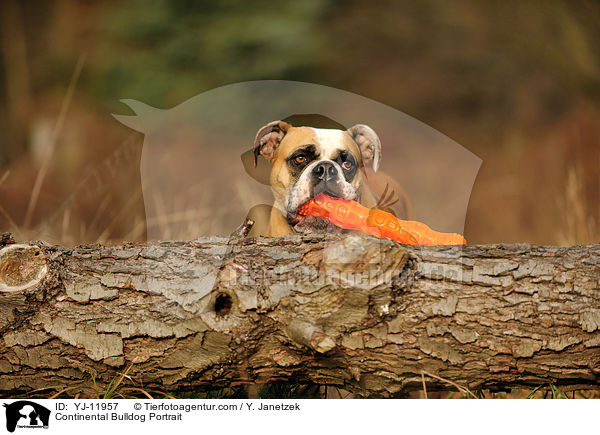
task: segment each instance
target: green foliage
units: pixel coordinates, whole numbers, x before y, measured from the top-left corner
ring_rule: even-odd
[[[475,121],[492,136],[505,117],[516,116],[522,125],[538,125],[556,120],[570,108],[575,95],[596,101],[600,99],[600,57],[592,42],[600,36],[598,27],[592,18],[598,9],[590,4],[591,14],[558,0],[547,1],[544,5],[524,2],[450,3],[440,0],[427,0],[422,2],[309,0],[301,2],[287,2],[227,0],[223,2],[162,0],[151,2],[112,3],[96,20],[94,33],[100,37],[98,48],[90,58],[87,91],[99,101],[116,105],[119,98],[135,98],[160,107],[171,107],[203,91],[234,82],[261,79],[283,79],[315,82],[363,93],[416,115],[425,114],[452,122]]]
[[[565,393],[561,390],[554,384],[544,384],[537,387],[527,395],[526,399],[543,398],[548,398],[549,393],[552,393],[550,398],[555,399],[568,399]]]
[[[229,83],[256,79],[294,77],[297,72],[312,68],[318,43],[315,39],[315,26],[327,6],[327,0],[311,0],[300,2],[286,2],[276,6],[270,1],[247,2],[232,0],[221,2],[201,2],[161,0],[149,3],[140,0],[116,5],[98,20],[98,32],[105,36],[101,42],[101,48],[94,60],[91,90],[100,100],[110,96],[116,99],[126,97],[139,99],[158,106],[173,105],[204,90]]]
[[[77,93],[91,97],[104,111],[123,110],[117,100],[130,97],[166,109],[202,92],[229,83],[260,79],[282,79],[321,83],[366,95],[407,112],[427,122],[448,125],[459,123],[462,129],[496,143],[499,132],[507,135],[505,122],[513,120],[512,128],[540,127],[556,121],[581,99],[600,102],[600,52],[595,48],[600,37],[600,4],[591,1],[582,6],[558,0],[542,2],[448,2],[441,0],[402,2],[391,0],[307,0],[299,2],[247,1],[135,0],[124,2],[101,2],[30,5],[25,2],[21,7],[31,81],[29,87],[37,92],[62,91],[82,50],[89,54]],[[0,81],[5,78],[0,64]]]

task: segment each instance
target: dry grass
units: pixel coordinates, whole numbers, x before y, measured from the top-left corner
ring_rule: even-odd
[[[583,182],[584,172],[581,168],[573,167],[569,167],[567,174],[567,178],[565,186],[564,196],[558,198],[560,209],[569,211],[563,215],[564,224],[558,235],[560,244],[567,245],[583,244],[597,242],[600,232],[600,228],[592,210],[593,205],[587,202]],[[600,174],[598,180],[600,184]],[[600,160],[598,163],[600,168]]]
[[[473,190],[467,217],[466,232],[467,240],[472,243],[507,243],[528,242],[538,244],[567,245],[574,244],[600,243],[600,127],[600,116],[595,109],[578,108],[550,129],[532,137],[510,136],[497,148],[483,150],[477,153],[483,158],[483,164]]]
[[[151,399],[175,399],[176,397],[167,392],[144,388],[143,385],[130,374],[133,365],[130,365],[121,372],[116,373],[114,378],[110,381],[106,387],[102,388],[96,383],[96,373],[89,373],[89,378],[83,381],[73,383],[74,385],[64,388],[56,386],[49,386],[45,388],[31,391],[23,395],[22,398],[44,398],[53,399],[60,398],[75,399],[79,398],[86,399],[113,399],[117,398],[124,399],[146,398]],[[17,396],[13,398],[21,398]]]
[[[76,85],[79,79],[86,57],[85,53],[80,55],[76,65],[64,99],[62,103],[59,115],[52,131],[51,137],[46,147],[42,163],[37,174],[32,190],[24,220],[24,226],[29,227],[36,206],[38,201],[41,188],[46,177],[53,157],[55,146],[64,124],[67,112],[71,104]]]

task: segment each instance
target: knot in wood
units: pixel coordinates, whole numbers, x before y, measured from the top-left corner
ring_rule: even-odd
[[[47,260],[39,247],[19,244],[14,244],[0,249],[0,292],[10,292],[23,291],[37,285],[46,275],[48,271]]]

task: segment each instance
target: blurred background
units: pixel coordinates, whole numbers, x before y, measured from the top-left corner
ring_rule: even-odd
[[[186,1],[37,0],[24,2],[0,0],[0,231],[11,231],[18,240],[43,239],[68,245],[90,242],[114,243],[123,240],[145,240],[149,226],[161,226],[161,218],[146,220],[140,177],[143,135],[118,122],[111,114],[133,115],[120,99],[129,98],[167,109],[209,89],[242,81],[270,79],[303,81],[334,87],[373,99],[414,117],[451,138],[483,160],[468,206],[465,233],[470,243],[521,242],[561,245],[600,242],[600,1],[564,1],[557,0],[492,2],[427,0],[416,2],[307,0],[299,2]],[[179,215],[165,214],[162,220],[178,220],[190,234],[222,233],[225,228],[204,225],[211,217],[210,204]]]

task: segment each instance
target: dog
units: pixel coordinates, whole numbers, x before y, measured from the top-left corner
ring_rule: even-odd
[[[375,182],[379,179],[377,172],[381,159],[381,143],[379,137],[371,127],[360,123],[346,130],[331,128],[295,127],[284,121],[277,120],[269,123],[261,128],[256,135],[253,148],[254,166],[258,164],[260,155],[271,163],[269,180],[274,198],[273,207],[256,207],[248,215],[255,223],[248,236],[253,237],[260,236],[279,237],[289,234],[323,232],[337,233],[344,230],[332,224],[325,218],[300,215],[297,211],[299,207],[321,192],[334,197],[356,201],[368,208],[387,208],[400,218],[409,218],[410,206],[405,195],[396,182],[390,190],[388,182],[380,193],[378,201],[367,179],[367,169]],[[383,187],[382,182],[392,178],[386,175],[374,186]],[[402,207],[389,208],[390,202]]]

